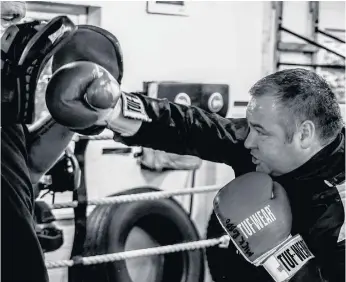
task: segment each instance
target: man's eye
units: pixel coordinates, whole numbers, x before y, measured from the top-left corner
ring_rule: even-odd
[[[261,131],[263,130],[257,129],[256,130],[259,135],[266,135],[265,132]]]

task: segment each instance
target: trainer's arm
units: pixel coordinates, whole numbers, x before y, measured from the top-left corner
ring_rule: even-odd
[[[49,116],[48,116],[36,122],[30,127],[28,127],[27,138],[28,166],[31,178],[31,182],[34,184],[38,183],[41,177],[57,162],[72,139],[72,138],[75,133],[63,126],[57,123]]]
[[[140,98],[144,106],[146,114],[151,121],[146,121],[130,120],[124,117],[120,113],[119,122],[123,134],[115,134],[115,140],[130,145],[137,145],[184,155],[193,155],[209,161],[222,162],[232,166],[244,162],[251,162],[249,151],[244,148],[244,142],[248,133],[248,127],[246,119],[231,119],[223,118],[216,114],[209,113],[197,107],[180,105],[172,103],[165,99],[155,99],[139,94],[135,95]]]

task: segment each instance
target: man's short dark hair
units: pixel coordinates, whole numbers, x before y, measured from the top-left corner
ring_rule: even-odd
[[[299,125],[306,120],[310,120],[315,124],[316,130],[322,144],[326,144],[333,140],[341,130],[343,126],[343,122],[339,105],[335,95],[326,81],[314,72],[305,69],[298,68],[279,71],[265,77],[257,82],[250,90],[250,94],[254,97],[266,95],[273,95],[277,100],[283,111],[284,118],[282,120],[286,129],[287,138],[290,143],[293,139],[293,135]]]

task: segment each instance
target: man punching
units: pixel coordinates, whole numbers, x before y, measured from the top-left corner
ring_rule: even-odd
[[[129,145],[138,145],[180,154],[194,155],[206,160],[228,164],[234,169],[235,175],[241,177],[221,190],[214,202],[214,209],[220,221],[234,242],[230,249],[234,254],[231,267],[233,276],[245,281],[288,281],[344,281],[345,257],[345,239],[343,230],[344,210],[340,195],[344,192],[345,166],[344,140],[345,132],[338,103],[328,84],[314,72],[301,69],[293,69],[277,72],[261,79],[249,90],[252,97],[248,107],[246,119],[228,119],[204,111],[198,108],[175,104],[163,99],[154,99],[138,94],[122,92],[118,83],[105,68],[89,62],[81,61],[62,66],[53,76],[48,86],[46,100],[49,111],[57,122],[74,130],[94,133],[106,128],[114,131],[114,139]],[[296,272],[285,270],[285,263],[294,263],[290,256],[302,257]],[[240,267],[244,259],[235,253],[238,248],[243,253],[249,263]],[[239,233],[239,241],[233,239]],[[224,265],[231,263],[220,261]]]

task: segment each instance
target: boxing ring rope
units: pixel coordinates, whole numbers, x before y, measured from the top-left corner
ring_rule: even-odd
[[[91,265],[117,261],[146,256],[159,255],[176,252],[189,251],[217,246],[223,247],[228,246],[229,240],[229,235],[225,235],[218,238],[187,242],[157,247],[142,249],[120,252],[116,253],[99,255],[86,257],[77,256],[70,260],[46,261],[45,264],[48,269],[52,269],[70,267],[77,265]],[[96,205],[102,205],[126,203],[138,201],[153,200],[163,199],[181,195],[216,192],[220,190],[220,185],[210,185],[196,188],[191,188],[179,189],[168,191],[158,191],[127,195],[122,195],[86,201],[86,203],[82,203],[77,201],[50,204],[51,209],[76,208],[79,204]],[[110,135],[88,136],[78,135],[75,139],[102,140],[111,140],[114,138]]]
[[[89,136],[76,134],[73,138],[74,141],[83,140],[93,140],[98,141],[109,140],[113,140],[113,135],[109,134],[102,134],[93,136]]]
[[[100,255],[85,257],[78,257],[73,260],[47,261],[45,262],[47,269],[50,269],[66,267],[71,267],[75,265],[91,265],[104,263],[140,257],[156,255],[160,255],[170,253],[195,250],[199,249],[228,244],[230,238],[226,235],[222,236],[223,237],[212,239],[202,240],[171,245],[150,248],[134,250],[116,253]]]
[[[167,198],[174,196],[192,194],[217,192],[220,188],[220,185],[212,185],[208,186],[203,186],[196,188],[191,188],[179,189],[168,191],[158,191],[141,193],[137,194],[123,195],[92,200],[86,202],[87,205],[101,205],[125,203],[137,201],[150,200],[155,200]],[[54,209],[73,208],[78,207],[78,201],[73,201],[71,202],[49,204],[50,208]]]
[[[88,265],[105,263],[138,257],[157,255],[185,251],[194,250],[211,247],[219,245],[221,246],[228,245],[229,239],[227,235],[221,236],[223,237],[218,238],[188,242],[171,245],[157,247],[144,249],[134,250],[116,253],[85,257],[77,257],[72,260],[46,261],[46,265],[47,269],[50,269],[66,267],[71,267],[75,265]],[[127,195],[123,195],[87,201],[87,205],[104,205],[118,203],[124,203],[148,200],[155,200],[167,198],[174,196],[196,193],[206,193],[215,192],[220,189],[220,185],[211,185],[209,186],[202,186],[198,188],[193,188],[179,189],[171,191],[158,191]],[[52,209],[73,208],[77,207],[79,203],[76,201],[72,202],[58,203],[50,205]]]

